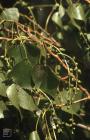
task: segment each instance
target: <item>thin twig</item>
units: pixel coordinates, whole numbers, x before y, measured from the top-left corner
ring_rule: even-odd
[[[84,101],[89,100],[90,100],[90,94],[89,96],[75,101],[71,103],[74,104]],[[59,105],[55,105],[55,107],[60,108],[64,107],[62,106],[67,106],[67,104],[63,104],[65,103]]]
[[[90,0],[85,0],[86,2],[90,4]]]
[[[83,124],[77,123],[79,124],[75,124],[75,126],[79,127],[86,130],[90,131],[90,126],[87,126]]]
[[[42,46],[44,42],[45,45],[44,45],[48,53],[58,60],[63,67],[68,71],[68,69],[67,65],[63,62],[62,58],[59,58],[61,57],[57,55],[53,52],[51,50],[48,46],[52,46],[53,48],[55,45],[56,49],[58,46],[60,50],[60,45],[57,41],[56,42],[54,38],[51,38],[49,34],[40,27],[37,28],[39,28],[46,33],[43,34],[38,32],[39,31],[34,31],[33,29],[29,28],[26,26],[22,24],[17,22],[14,22],[15,23],[16,23],[17,26],[18,24],[18,28],[22,30],[25,34],[27,36],[17,36],[16,39],[14,35],[13,38],[5,37],[0,37],[0,40],[12,41],[13,39],[14,41],[17,40],[21,41],[19,40],[31,41],[31,43],[35,43],[39,44],[39,47],[43,47]],[[78,83],[78,84],[79,89],[83,92],[88,96],[89,96],[89,92],[83,87]],[[73,79],[75,82],[77,79],[77,83],[79,81],[78,80],[73,73],[69,71],[69,73],[68,73]],[[28,17],[24,15],[24,16],[34,24],[38,26],[38,25],[29,18]],[[11,22],[12,22],[13,24],[13,21],[8,21]],[[42,42],[43,40],[43,43]],[[66,79],[67,81],[67,78]]]

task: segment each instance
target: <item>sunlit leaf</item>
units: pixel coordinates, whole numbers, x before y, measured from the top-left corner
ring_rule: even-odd
[[[2,101],[0,101],[0,119],[3,118],[4,118],[4,112],[5,110],[6,112],[7,108],[4,102]]]
[[[19,20],[19,12],[17,8],[10,8],[3,10],[3,11],[1,15],[2,19],[8,20],[17,21]]]
[[[7,86],[6,86],[4,82],[3,84],[3,81],[0,77],[0,96],[2,96],[6,97],[6,92]],[[1,74],[0,73],[0,75],[1,75]]]
[[[59,7],[59,14],[61,18],[65,15],[65,10],[63,6],[61,4]]]
[[[90,43],[90,34],[87,33],[86,35],[88,40],[89,40]]]
[[[60,17],[59,12],[55,12],[52,17],[52,21],[56,23],[56,25],[59,25],[57,26],[62,27],[62,21]]]
[[[7,96],[13,105],[18,109],[19,109],[19,104],[18,91],[17,86],[14,84],[13,84],[7,88]]]
[[[14,84],[12,84],[12,85],[8,87],[7,91],[7,95],[13,106],[14,105],[18,110],[21,106],[21,108],[31,111],[34,111],[36,108],[35,104],[33,100],[32,96],[31,96],[25,91],[20,87],[18,85]]]
[[[78,4],[74,4],[70,5],[68,9],[68,13],[70,17],[78,20],[85,21],[85,16],[83,7],[79,2]]]
[[[81,103],[80,102],[75,104],[73,104],[71,103],[82,98],[82,93],[78,92],[77,93],[77,94],[74,93],[72,89],[69,90],[71,91],[64,90],[59,93],[56,97],[55,99],[55,103],[60,105],[65,104],[65,106],[62,106],[62,110],[71,114],[76,114],[79,110],[80,112]]]
[[[40,140],[40,138],[37,131],[32,131],[34,132],[31,132],[29,136],[29,140]]]

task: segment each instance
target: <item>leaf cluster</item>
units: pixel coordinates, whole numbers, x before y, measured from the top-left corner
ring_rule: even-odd
[[[68,140],[74,138],[73,134],[78,123],[82,122],[83,118],[81,114],[86,113],[84,109],[85,105],[84,101],[89,100],[90,96],[88,90],[82,86],[82,82],[79,78],[81,72],[79,68],[81,66],[82,62],[86,69],[89,65],[90,61],[89,51],[90,39],[90,34],[88,31],[87,27],[89,19],[90,10],[88,10],[89,5],[78,2],[75,3],[70,0],[67,0],[65,3],[61,1],[59,2],[44,4],[38,5],[34,3],[36,5],[31,5],[27,2],[23,1],[19,1],[15,3],[13,7],[3,9],[1,6],[2,11],[0,15],[0,51],[1,49],[0,56],[0,119],[5,119],[5,112],[9,112],[11,108],[15,109],[19,114],[15,116],[21,125],[19,126],[15,126],[15,131],[18,127],[20,137],[21,139],[36,140],[41,140],[43,137],[46,140],[58,140],[59,138]],[[51,11],[50,11],[44,24],[45,25],[45,29],[42,28],[41,21],[38,25],[38,19],[34,12],[35,8],[42,11],[47,10],[47,12],[49,7],[51,7]],[[56,27],[56,31],[51,34],[47,32],[50,23],[54,23],[51,25]],[[22,7],[28,10],[28,14],[24,14],[20,10],[21,6]]]

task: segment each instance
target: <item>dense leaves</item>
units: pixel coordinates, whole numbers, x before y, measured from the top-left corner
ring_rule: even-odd
[[[86,94],[89,94],[88,90],[90,90],[90,81],[89,77],[90,69],[90,34],[88,28],[90,24],[90,6],[84,2],[69,0],[64,1],[58,0],[46,1],[40,0],[42,1],[28,1],[19,1],[13,2],[13,7],[6,6],[0,1],[0,119],[8,118],[8,113],[9,111],[10,117],[14,116],[16,121],[20,123],[15,124],[15,128],[17,133],[17,126],[19,130],[18,132],[22,140],[39,140],[43,139],[48,140],[54,140],[64,139],[68,140],[77,139],[77,131],[76,131],[78,126],[87,130],[89,130],[87,126],[83,127],[82,122],[90,124],[90,120],[85,119],[89,113],[88,109],[85,110],[86,104],[83,102],[90,98]],[[85,136],[90,138],[89,134],[84,132]],[[88,78],[87,82],[84,76]],[[43,26],[46,29],[42,29]],[[48,33],[47,31],[52,31]],[[25,15],[23,14],[28,13]]]
[[[71,89],[68,90],[70,91],[64,90],[57,95],[59,96],[56,96],[55,101],[57,104],[67,104],[67,106],[63,106],[62,109],[62,110],[71,114],[78,114],[76,113],[80,110],[80,106],[81,104],[80,103],[74,104],[71,103],[77,100],[81,99],[82,95],[79,90],[79,93],[78,91],[76,95],[75,92]]]

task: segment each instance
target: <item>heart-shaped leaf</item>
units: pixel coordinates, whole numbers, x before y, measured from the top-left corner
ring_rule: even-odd
[[[83,7],[80,3],[76,4],[73,4],[69,6],[68,11],[69,16],[74,19],[78,20],[85,21],[85,13]]]
[[[60,17],[59,12],[55,12],[52,17],[52,21],[57,25],[60,27],[62,27],[62,21]]]
[[[23,61],[19,63],[16,65],[15,64],[15,68],[14,66],[10,74],[8,75],[11,76],[13,78],[14,82],[25,88],[31,88],[31,80],[32,68],[31,63],[27,60],[24,61],[23,59]]]
[[[13,105],[19,110],[20,107],[27,110],[32,111],[36,110],[36,106],[33,100],[32,96],[31,96],[24,90],[19,86],[15,84],[12,84],[12,85],[8,87],[7,91],[7,95],[12,104]]]

